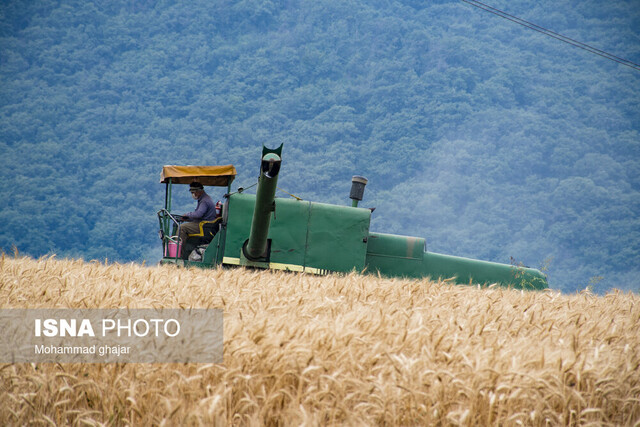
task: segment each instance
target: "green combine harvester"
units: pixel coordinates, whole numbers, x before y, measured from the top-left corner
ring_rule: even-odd
[[[352,207],[312,202],[291,198],[276,198],[275,193],[282,160],[282,145],[276,149],[263,148],[260,174],[255,195],[246,193],[241,188],[231,193],[231,184],[237,174],[234,166],[164,166],[160,182],[166,184],[165,207],[158,212],[163,251],[161,263],[210,268],[220,265],[282,270],[318,274],[359,272],[390,277],[449,279],[454,283],[487,285],[494,284],[521,289],[546,289],[548,285],[545,275],[538,270],[524,267],[483,261],[435,253],[426,251],[425,238],[370,232],[371,209],[357,207],[362,198],[367,179],[357,176],[353,177],[351,191]],[[187,184],[198,182],[206,186],[228,187],[217,219],[210,221],[202,221],[198,234],[189,234],[186,242],[180,242],[178,238],[182,224],[181,217],[171,213],[171,197],[174,184]]]

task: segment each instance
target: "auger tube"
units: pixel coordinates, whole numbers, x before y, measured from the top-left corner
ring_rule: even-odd
[[[268,236],[271,218],[271,214],[275,209],[275,195],[277,183],[281,162],[281,156],[271,150],[263,149],[263,155],[261,163],[261,172],[259,177],[255,204],[249,237],[243,248],[243,253],[246,258],[253,261],[263,260],[268,257]]]

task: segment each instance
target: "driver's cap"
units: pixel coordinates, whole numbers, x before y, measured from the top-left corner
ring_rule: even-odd
[[[198,182],[193,182],[191,183],[190,184],[190,192],[194,192],[196,191],[203,190],[204,188],[202,184]]]

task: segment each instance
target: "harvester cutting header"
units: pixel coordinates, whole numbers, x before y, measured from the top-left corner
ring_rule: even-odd
[[[221,265],[283,270],[318,274],[358,272],[394,277],[449,279],[458,284],[494,284],[523,289],[543,289],[548,287],[546,276],[534,269],[427,252],[424,238],[370,232],[371,209],[358,207],[367,181],[364,177],[353,176],[350,197],[352,201],[351,207],[275,197],[277,182],[282,163],[282,145],[276,149],[263,148],[256,194],[249,194],[240,189],[231,193],[231,186],[236,174],[234,166],[164,166],[160,182],[166,184],[165,207],[158,212],[163,251],[162,264],[190,265],[209,268]],[[219,205],[214,218],[198,221],[196,225],[184,221],[189,220],[171,212],[171,197],[174,184],[194,184],[199,185],[228,187],[224,202]],[[185,226],[196,233],[184,233]]]

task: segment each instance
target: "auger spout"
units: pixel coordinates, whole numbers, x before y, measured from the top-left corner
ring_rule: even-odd
[[[278,149],[272,150],[263,146],[263,151],[257,190],[256,194],[256,198],[249,237],[243,248],[243,253],[246,258],[252,261],[265,260],[268,256],[268,236],[271,218],[271,214],[275,211],[275,195],[279,171],[281,164],[281,156],[282,144]]]

